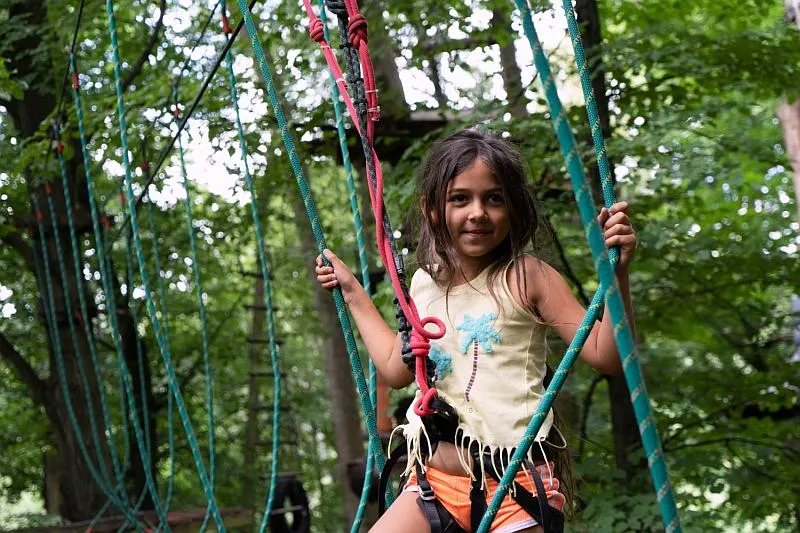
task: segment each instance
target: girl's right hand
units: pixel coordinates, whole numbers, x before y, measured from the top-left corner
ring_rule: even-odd
[[[324,288],[328,290],[332,290],[339,285],[346,302],[348,302],[351,296],[356,292],[360,285],[353,274],[349,269],[334,253],[327,249],[323,251],[325,257],[329,262],[331,266],[324,266],[322,254],[317,257],[315,270],[318,283]]]

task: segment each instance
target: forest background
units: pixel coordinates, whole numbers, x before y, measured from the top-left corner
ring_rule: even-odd
[[[800,531],[800,464],[797,321],[791,305],[800,285],[798,188],[800,183],[800,53],[795,2],[747,0],[576,0],[619,198],[630,201],[640,244],[632,275],[640,354],[684,525],[688,531]],[[90,407],[107,394],[112,433],[120,447],[135,438],[120,403],[119,369],[93,236],[84,166],[69,87],[62,88],[78,2],[62,0],[4,0],[0,6],[0,512],[0,529],[92,518],[106,501],[76,445],[76,430],[107,459],[102,439],[92,439]],[[168,314],[172,361],[205,458],[211,427],[215,435],[216,493],[221,506],[263,508],[271,449],[271,379],[257,379],[270,364],[266,345],[247,341],[265,336],[260,297],[256,244],[224,67],[213,79],[182,137],[190,179],[187,190],[173,149],[139,210],[152,214],[154,226],[142,225],[149,269],[161,275],[160,313]],[[415,185],[424,153],[435,140],[465,126],[480,126],[510,137],[522,151],[549,232],[541,237],[543,256],[566,275],[583,301],[596,286],[593,268],[527,46],[513,3],[496,0],[364,1],[382,111],[376,134],[387,180],[386,202],[401,246],[414,252],[409,213],[416,209]],[[244,31],[233,46],[242,118],[268,250],[283,379],[281,469],[297,471],[310,498],[313,531],[345,531],[358,498],[348,487],[366,446],[345,348],[331,298],[312,282],[313,238]],[[110,269],[122,343],[121,357],[131,369],[137,406],[145,398],[153,457],[149,466],[131,444],[124,478],[131,494],[141,494],[149,468],[163,493],[170,486],[173,509],[206,506],[194,461],[180,424],[170,421],[166,377],[137,269],[131,268],[118,182],[123,172],[105,3],[86,0],[76,48],[98,204],[110,220]],[[137,195],[144,190],[143,159],[155,160],[178,129],[172,121],[172,89],[177,78],[182,111],[186,110],[225,41],[217,15],[203,34],[213,2],[135,0],[116,4],[131,156]],[[568,381],[559,404],[575,459],[576,501],[570,531],[649,531],[658,529],[659,517],[623,381],[578,367]],[[253,11],[277,78],[331,248],[357,268],[356,246],[325,66],[298,1],[258,2]],[[592,179],[598,181],[562,11],[545,0],[532,6]],[[68,256],[59,266],[54,231],[68,247],[68,217],[74,220],[81,254],[78,277]],[[68,327],[79,292],[88,300],[91,335],[71,335]],[[55,118],[61,118],[66,175],[71,193],[65,199],[51,137]],[[77,428],[71,421],[59,383],[58,358],[66,361],[65,375],[78,412]],[[380,279],[365,188],[359,185],[372,269]],[[210,356],[215,423],[209,425],[203,346]],[[189,191],[200,265],[192,261],[185,204]],[[97,379],[80,380],[78,361],[91,365],[90,343],[100,364]],[[391,318],[391,291],[381,282],[374,298]],[[357,137],[349,135],[356,174],[364,176]],[[195,272],[202,268],[204,318],[200,318]],[[230,4],[232,22],[240,20],[236,3]],[[42,249],[49,250],[49,269],[43,269]],[[553,341],[553,363],[564,349]]]

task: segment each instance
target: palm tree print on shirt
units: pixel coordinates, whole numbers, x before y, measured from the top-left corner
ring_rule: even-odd
[[[460,343],[460,350],[465,353],[472,345],[473,353],[471,375],[465,390],[465,399],[469,402],[469,395],[475,380],[477,371],[479,348],[482,348],[485,352],[489,353],[493,351],[493,343],[502,341],[502,337],[497,330],[492,327],[491,323],[497,318],[497,312],[491,312],[474,319],[469,315],[465,315],[460,325],[457,326],[457,330],[463,332]]]
[[[451,356],[444,351],[438,344],[432,343],[429,351],[428,358],[434,362],[435,368],[435,377],[436,381],[439,381],[452,372],[452,361]]]

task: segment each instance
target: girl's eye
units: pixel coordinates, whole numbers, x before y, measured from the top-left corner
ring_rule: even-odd
[[[490,195],[489,196],[488,200],[492,203],[498,204],[502,204],[504,202],[503,195],[498,193],[494,193]]]
[[[455,203],[462,203],[467,201],[467,196],[464,194],[454,194],[449,197],[449,201]]]

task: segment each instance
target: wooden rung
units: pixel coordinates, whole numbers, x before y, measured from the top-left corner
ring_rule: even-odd
[[[261,272],[255,271],[240,271],[239,273],[244,276],[249,277],[261,278],[263,277]],[[272,278],[271,273],[268,273],[268,278]]]
[[[259,404],[253,407],[253,410],[258,411],[269,411],[273,410],[274,404],[272,403],[268,403],[266,404]],[[280,412],[284,413],[292,411],[291,406],[285,405],[280,406]]]
[[[265,304],[261,305],[249,304],[244,304],[243,306],[244,308],[252,310],[265,311],[267,310],[267,306]],[[272,308],[273,312],[277,312],[279,309],[279,307],[273,305]]]
[[[271,370],[259,370],[257,371],[249,371],[249,375],[253,377],[274,377],[274,372]],[[280,372],[279,375],[280,378],[287,378],[288,374],[285,372]]]
[[[291,506],[278,509],[273,509],[270,513],[270,515],[280,515],[304,510],[305,507],[297,505]]]
[[[263,338],[248,336],[246,340],[248,343],[255,344],[269,344],[269,338]],[[276,339],[276,345],[280,347],[283,345],[283,341],[280,339]]]

